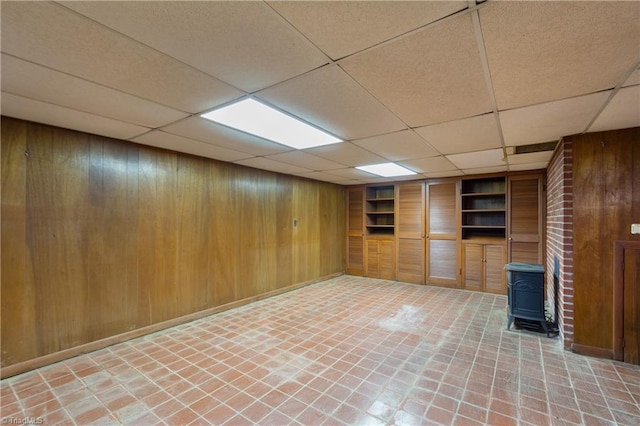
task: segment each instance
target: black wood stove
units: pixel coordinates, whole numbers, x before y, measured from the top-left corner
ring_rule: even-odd
[[[508,320],[507,329],[509,329],[513,323],[515,318],[540,322],[548,337],[550,337],[549,330],[545,316],[544,295],[544,268],[542,264],[519,263],[510,263],[505,265],[507,273],[508,295]]]

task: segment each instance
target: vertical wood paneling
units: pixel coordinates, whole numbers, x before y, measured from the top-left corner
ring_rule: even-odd
[[[276,284],[280,287],[285,287],[294,284],[292,267],[293,251],[293,212],[292,208],[293,198],[293,184],[292,180],[283,176],[277,176],[276,181],[276,204],[278,209],[276,217],[277,234],[276,249]]]
[[[249,168],[3,117],[2,122],[2,366],[14,365],[59,351],[251,297],[343,271],[345,248],[344,190],[339,186]],[[293,228],[293,218],[298,218],[298,228]]]
[[[640,128],[587,134],[573,137],[573,182],[574,206],[573,210],[575,309],[574,327],[575,331],[574,343],[582,346],[609,350],[613,348],[613,290],[614,264],[613,259],[614,241],[619,240],[639,241],[640,236],[630,234],[630,226],[640,209],[638,169],[636,165],[640,163]]]
[[[28,127],[27,146],[30,154],[27,170],[27,242],[32,263],[27,266],[28,273],[32,274],[34,282],[37,325],[37,345],[39,353],[49,353],[82,344],[87,332],[87,323],[84,319],[91,313],[88,305],[89,291],[88,261],[90,228],[89,223],[89,162],[90,148],[88,135],[38,125]]]
[[[137,193],[137,157],[132,147],[124,143],[110,143],[104,138],[92,135],[90,142],[89,190],[90,198],[88,225],[88,298],[87,323],[89,340],[95,340],[110,336],[137,323],[137,264],[136,260],[137,232],[112,232],[121,229],[135,229],[135,218],[130,213],[130,209],[136,205]],[[122,288],[123,281],[132,285]]]
[[[213,290],[209,258],[211,216],[212,212],[210,208],[211,202],[208,182],[202,176],[208,176],[209,162],[205,159],[189,156],[178,156],[177,161],[176,221],[177,231],[177,245],[176,282],[180,283],[178,287],[178,315],[183,315],[201,310],[215,303],[215,294]]]
[[[344,257],[339,257],[334,254],[345,252],[344,240],[345,218],[343,213],[345,209],[344,197],[335,197],[335,193],[330,185],[326,184],[320,184],[319,189],[319,203],[320,221],[319,225],[320,247],[320,269],[319,274],[323,276],[331,274],[336,270],[344,270],[346,263]]]
[[[640,364],[640,250],[628,249],[624,250],[623,293],[624,306],[623,309],[623,335],[624,345],[623,349],[624,357],[624,362],[636,364]]]
[[[310,181],[302,180],[294,188],[293,192],[294,212],[294,219],[297,219],[297,227],[294,227],[292,232],[293,238],[293,277],[295,282],[300,282],[308,280],[320,272],[320,223],[311,219],[313,215],[318,213],[319,209],[318,185]]]
[[[27,127],[25,122],[3,119],[1,125],[1,174],[2,200],[0,215],[2,219],[1,228],[1,305],[2,366],[35,357],[37,353],[36,343],[34,339],[36,324],[34,284],[32,275],[27,273],[28,256],[29,252],[26,245],[27,221],[25,208],[26,194],[27,147],[26,142]],[[9,317],[14,320],[4,320]]]
[[[158,149],[144,147],[140,149],[139,164],[139,188],[137,216],[138,242],[138,250],[139,308],[149,317],[143,318],[144,324],[150,324],[167,320],[178,315],[177,257],[177,207],[175,201],[177,197],[177,153],[166,153]]]

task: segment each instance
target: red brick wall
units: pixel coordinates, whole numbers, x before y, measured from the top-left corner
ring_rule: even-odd
[[[546,254],[546,282],[548,307],[557,323],[560,330],[560,336],[566,349],[570,348],[573,342],[574,328],[573,247],[573,233],[572,229],[573,201],[572,142],[570,137],[561,140],[551,160],[547,170],[547,179]]]

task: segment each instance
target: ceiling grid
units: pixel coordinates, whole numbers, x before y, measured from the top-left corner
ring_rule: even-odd
[[[532,170],[546,167],[553,151],[517,153],[515,147],[558,140],[572,134],[640,126],[640,2],[564,2],[388,1],[297,2],[271,0],[262,2],[17,2],[1,1],[1,114],[277,172],[346,185],[391,181],[354,168],[392,161],[419,174],[405,179],[435,178],[507,170]],[[204,120],[199,115],[246,97],[253,97],[345,140],[330,146],[297,150]]]

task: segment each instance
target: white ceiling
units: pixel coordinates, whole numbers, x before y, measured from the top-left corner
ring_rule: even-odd
[[[371,1],[132,2],[1,2],[1,114],[258,168],[346,185],[390,181],[353,168],[392,160],[418,173],[418,179],[490,172],[545,168],[552,152],[516,154],[513,147],[553,141],[570,134],[640,126],[640,2],[490,2],[458,1]],[[250,95],[311,123],[345,140],[338,144],[299,151],[218,125],[198,117],[202,112]]]

